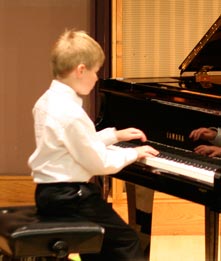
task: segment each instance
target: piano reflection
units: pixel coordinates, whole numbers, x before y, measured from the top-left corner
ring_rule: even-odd
[[[97,129],[113,126],[119,129],[133,126],[143,130],[147,134],[149,144],[160,151],[160,155],[155,158],[149,158],[143,161],[135,163],[127,167],[114,177],[126,181],[128,192],[128,204],[135,202],[128,191],[136,190],[131,184],[138,186],[145,187],[151,191],[155,190],[185,199],[205,206],[205,215],[206,261],[217,261],[218,255],[218,237],[219,215],[221,211],[221,158],[217,157],[211,158],[194,153],[193,149],[203,141],[195,142],[189,138],[190,132],[194,129],[201,127],[221,126],[221,15],[211,27],[204,36],[179,67],[181,75],[173,77],[112,79],[104,79],[99,81],[99,89],[101,108],[100,114],[97,120]],[[139,141],[117,144],[121,146],[135,146]],[[135,223],[145,227],[144,220],[140,224],[137,215]],[[134,222],[130,217],[135,213],[129,213],[129,222]],[[149,218],[150,226],[148,230],[151,234],[151,215]],[[148,258],[149,249],[145,249]],[[130,207],[129,212],[136,208]],[[142,215],[142,210],[138,211]]]

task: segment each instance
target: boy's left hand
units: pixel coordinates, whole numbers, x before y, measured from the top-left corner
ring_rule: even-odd
[[[123,130],[118,130],[117,129],[116,134],[118,141],[126,141],[139,139],[143,142],[147,141],[147,138],[144,132],[139,129],[131,127],[132,128],[121,129]]]

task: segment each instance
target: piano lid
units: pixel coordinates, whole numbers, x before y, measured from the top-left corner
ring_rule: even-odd
[[[207,32],[182,63],[179,67],[181,76],[184,72],[207,72],[211,71],[215,72],[221,71],[221,15],[220,15]]]

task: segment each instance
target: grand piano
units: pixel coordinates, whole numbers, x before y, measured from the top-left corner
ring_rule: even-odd
[[[133,126],[142,129],[149,139],[147,143],[160,151],[159,157],[132,164],[113,176],[124,181],[128,184],[134,184],[182,198],[205,206],[205,252],[206,261],[218,261],[219,214],[221,210],[221,157],[211,158],[194,153],[193,148],[200,144],[205,144],[205,141],[192,141],[189,137],[190,132],[194,129],[201,127],[221,127],[221,15],[211,27],[179,67],[181,75],[172,77],[126,78],[111,78],[99,80],[100,113],[96,123],[97,129],[114,126],[119,129]],[[120,146],[135,146],[141,144],[137,140],[127,143],[116,144]],[[130,193],[127,199],[131,199]],[[152,199],[147,197],[146,201]],[[129,200],[132,205],[133,200]],[[149,255],[148,251],[147,260]]]

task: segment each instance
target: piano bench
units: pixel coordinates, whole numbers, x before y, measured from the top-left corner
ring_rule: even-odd
[[[0,242],[1,260],[41,260],[41,258],[48,260],[66,260],[70,253],[98,253],[101,249],[103,241],[104,230],[101,226],[78,217],[70,219],[63,217],[56,217],[56,218],[41,216],[37,215],[35,206],[20,206],[18,207],[4,207],[0,208]]]

